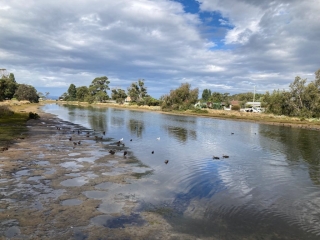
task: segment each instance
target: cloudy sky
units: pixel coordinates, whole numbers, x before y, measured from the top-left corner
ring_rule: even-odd
[[[120,0],[76,0],[72,1],[58,0],[30,0],[26,1],[16,0],[0,0],[0,67],[14,73],[17,81],[35,86],[38,91],[48,91],[53,95],[59,96],[66,91],[71,83],[77,86],[89,86],[94,77],[107,76],[110,81],[110,88],[119,88],[126,89],[131,83],[140,79],[144,79],[150,95],[157,98],[184,83],[189,82],[193,88],[198,87],[201,93],[206,88],[223,93],[227,92],[231,94],[252,91],[256,85],[256,91],[262,93],[276,89],[286,89],[297,75],[312,81],[316,70],[320,68],[320,0],[279,0],[275,1],[265,0]]]

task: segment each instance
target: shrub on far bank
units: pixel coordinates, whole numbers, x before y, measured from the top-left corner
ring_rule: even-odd
[[[231,110],[236,111],[240,111],[240,105],[233,105],[232,107],[231,105]]]

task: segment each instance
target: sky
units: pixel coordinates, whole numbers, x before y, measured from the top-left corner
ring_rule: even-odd
[[[314,72],[320,68],[320,0],[303,1],[299,0],[179,0],[75,0],[71,1],[59,0],[30,0],[26,1],[16,0],[0,0],[0,67],[14,74],[17,82],[32,85],[40,92],[50,92],[50,95],[59,96],[66,92],[72,82],[76,87],[89,86],[95,77],[107,76],[110,82],[108,87],[126,89],[133,83],[143,78],[149,95],[158,98],[185,83],[190,83],[192,88],[199,88],[200,96],[204,89],[224,93],[235,94],[245,92],[253,92],[254,86],[258,94],[277,89],[287,89],[296,76],[307,78],[308,82],[314,80]]]

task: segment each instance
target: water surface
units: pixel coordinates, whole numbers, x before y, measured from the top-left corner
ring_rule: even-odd
[[[103,199],[108,193],[127,192],[126,198],[139,202],[139,211],[149,211],[162,214],[172,226],[174,230],[199,237],[215,237],[219,239],[319,239],[320,229],[320,193],[319,189],[320,179],[320,139],[319,132],[310,130],[245,122],[196,117],[178,116],[113,108],[99,109],[51,104],[44,107],[45,111],[56,114],[60,118],[90,129],[99,137],[111,139],[116,142],[122,139],[128,152],[128,157],[138,159],[153,171],[145,171],[132,167],[133,172],[141,174],[141,179],[133,184],[117,187],[105,193],[95,192],[86,192],[86,197]],[[111,208],[122,208],[115,203],[104,203],[100,206],[101,212],[113,212]],[[105,148],[106,144],[102,139],[101,148]],[[23,175],[28,173],[24,170],[18,173]],[[72,166],[81,170],[76,163]],[[118,168],[118,172],[126,170]],[[213,159],[214,155],[220,159]],[[229,155],[228,159],[222,156]],[[165,164],[166,159],[169,163]]]

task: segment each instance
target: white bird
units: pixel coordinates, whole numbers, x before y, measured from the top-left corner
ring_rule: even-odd
[[[118,141],[123,141],[123,138],[122,138]]]
[[[160,137],[158,137],[157,140],[160,140]]]

